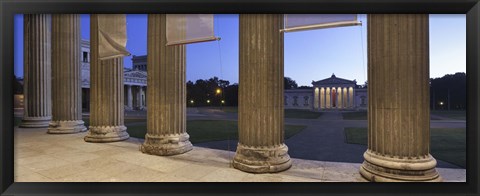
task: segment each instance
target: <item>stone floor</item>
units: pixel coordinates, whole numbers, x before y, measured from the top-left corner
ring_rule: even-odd
[[[186,182],[210,182],[214,181],[225,182],[332,182],[340,181],[347,182],[366,182],[358,173],[359,164],[355,163],[327,162],[297,159],[293,159],[293,166],[288,171],[272,174],[254,174],[242,172],[231,167],[230,162],[234,156],[234,152],[197,147],[191,151],[181,155],[165,157],[155,156],[144,154],[139,151],[139,147],[144,140],[132,138],[122,142],[108,143],[87,143],[82,140],[86,133],[58,135],[51,135],[46,133],[46,129],[27,129],[15,128],[15,135],[14,170],[15,182]],[[456,182],[464,182],[466,177],[466,171],[462,169],[437,168],[439,172],[445,181]]]

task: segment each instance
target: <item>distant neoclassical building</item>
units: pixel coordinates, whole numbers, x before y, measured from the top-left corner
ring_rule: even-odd
[[[124,68],[124,74],[125,110],[142,110],[146,109],[147,66],[147,61],[146,56],[133,56],[132,61],[133,61],[133,65],[132,69]],[[82,62],[81,70],[82,84],[82,108],[88,110],[90,105],[90,42],[87,40],[81,40]]]
[[[367,89],[357,88],[356,81],[339,78],[332,74],[332,77],[317,81],[312,81],[313,89],[295,89],[285,90],[284,99],[285,108],[290,109],[324,110],[336,110],[340,109],[345,110],[350,110],[367,109]]]

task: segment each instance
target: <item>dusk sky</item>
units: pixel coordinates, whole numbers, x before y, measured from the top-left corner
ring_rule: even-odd
[[[286,33],[284,45],[285,75],[295,80],[298,84],[311,86],[312,80],[319,80],[330,77],[333,72],[338,77],[357,80],[357,84],[363,84],[367,77],[367,26],[366,15],[359,15],[359,20],[363,22],[363,26],[355,26]],[[187,46],[187,80],[207,79],[216,76],[234,83],[238,83],[238,14],[223,15],[215,15],[215,34],[222,39],[218,41],[191,44]],[[464,14],[455,15],[449,14],[447,15],[430,15],[430,77],[440,77],[446,74],[452,74],[458,72],[466,72],[466,22]],[[147,15],[127,15],[127,48],[132,55],[145,55],[147,47]],[[15,15],[15,46],[14,50],[15,62],[15,75],[23,78],[23,15]],[[82,39],[89,39],[89,15],[81,15],[81,22]],[[132,67],[131,56],[125,58],[125,67]]]

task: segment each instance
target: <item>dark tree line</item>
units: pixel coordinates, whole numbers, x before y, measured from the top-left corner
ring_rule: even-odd
[[[190,81],[187,82],[187,107],[208,106],[238,106],[238,84],[230,84],[230,82],[225,80],[221,80],[216,77],[214,77],[207,80],[198,80],[194,82]],[[302,86],[298,87],[298,85],[295,81],[288,77],[284,77],[284,89],[310,89],[313,87],[306,86]],[[220,89],[220,93],[216,92]],[[222,104],[222,100],[224,101]]]
[[[14,93],[15,94],[23,94],[23,85],[19,82],[20,78],[18,78],[14,75],[13,87]]]
[[[197,80],[194,84],[191,80],[187,82],[187,106],[191,107],[204,106],[238,106],[238,84],[234,84],[230,85],[230,81],[222,80],[216,77],[214,77],[207,80]]]
[[[466,73],[456,73],[454,74],[448,74],[440,78],[434,78],[430,79],[430,105],[431,109],[438,110],[466,110]]]

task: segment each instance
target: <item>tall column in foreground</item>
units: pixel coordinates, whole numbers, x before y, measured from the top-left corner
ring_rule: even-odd
[[[141,151],[145,153],[157,155],[174,155],[184,153],[193,149],[186,130],[186,46],[182,45],[166,46],[166,14],[148,14],[148,54],[147,58],[148,70],[147,81],[148,85],[147,98],[149,104],[147,112],[147,132],[144,143],[141,147]]]
[[[113,142],[128,139],[129,135],[126,131],[127,129],[124,125],[124,89],[123,85],[124,73],[123,57],[119,57],[106,60],[101,60],[98,58],[99,54],[98,47],[98,14],[92,14],[90,17],[91,56],[91,72],[91,91],[90,114],[90,124],[88,132],[84,140],[88,142]]]
[[[427,14],[392,14],[380,15],[368,15],[368,47],[368,96],[369,100],[368,109],[368,149],[364,155],[365,160],[360,169],[361,175],[371,181],[442,181],[435,168],[437,162],[429,153],[430,122],[429,113],[429,26]]]
[[[45,14],[25,14],[24,17],[24,100],[25,104],[24,109],[24,115],[20,127],[29,128],[44,128],[48,127],[52,117],[51,84],[51,15]]]
[[[81,93],[80,46],[80,15],[74,14],[54,14],[52,17],[52,103],[53,101],[52,109],[53,119],[48,129],[48,133],[73,133],[87,131],[82,120]]]
[[[279,14],[240,14],[239,23],[240,34],[239,93],[239,142],[233,162],[233,166],[238,169],[249,172],[257,173],[278,172],[285,170],[291,167],[291,162],[288,152],[288,148],[284,143],[284,105],[283,101],[284,87],[283,81],[284,75],[284,64],[283,60],[284,56],[283,43],[284,38],[283,33],[279,31],[283,26],[283,15]]]

